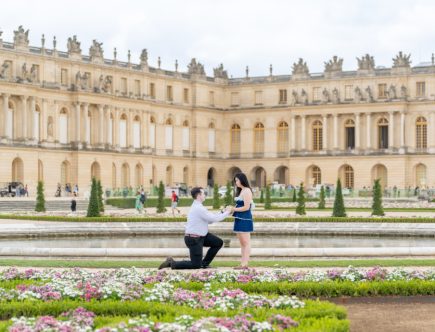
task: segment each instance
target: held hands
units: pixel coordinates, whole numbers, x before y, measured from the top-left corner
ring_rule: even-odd
[[[231,214],[234,212],[234,208],[236,207],[233,206],[227,206],[225,210]]]

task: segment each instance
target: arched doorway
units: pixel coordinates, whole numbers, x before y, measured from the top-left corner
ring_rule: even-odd
[[[209,187],[213,187],[215,183],[216,171],[213,167],[209,169],[207,173],[207,186]]]
[[[387,169],[384,165],[380,164],[376,164],[378,165],[373,166],[372,171],[372,185],[375,179],[380,179],[380,184],[383,190],[388,184],[388,176]]]
[[[339,170],[339,177],[341,181],[342,185],[342,187],[347,188],[354,188],[354,172],[353,168],[349,165],[345,164],[347,165],[342,165]]]
[[[97,180],[101,180],[100,167],[99,163],[95,161],[95,162],[92,163],[91,168],[91,181],[93,177],[94,178]]]
[[[274,173],[274,181],[278,182],[279,184],[283,184],[288,185],[289,183],[289,171],[288,167],[285,166],[281,166],[277,168]]]
[[[234,178],[235,174],[243,172],[239,169],[241,168],[236,167],[232,167],[228,170],[227,175],[227,177],[228,181],[232,183]]]
[[[253,187],[257,187],[262,188],[266,186],[266,172],[263,167],[259,166],[256,166],[251,172],[250,181],[250,185]]]
[[[183,184],[184,182],[187,186],[189,182],[189,171],[188,166],[185,166],[183,169]]]
[[[70,163],[66,160],[62,162],[61,167],[61,180],[60,182],[62,186],[64,186],[69,183],[70,183]]]
[[[23,162],[21,159],[22,158],[15,158],[12,163],[12,181],[15,182],[19,182],[24,183],[24,179]]]
[[[420,188],[426,188],[427,186],[427,178],[426,180],[427,169],[426,165],[420,163],[415,166],[415,186],[417,186]]]
[[[138,163],[135,168],[135,186],[138,187],[143,186],[143,166],[139,163]]]
[[[169,165],[168,167],[167,165],[166,172],[166,186],[172,186],[173,178],[173,169],[171,165]]]
[[[316,165],[311,165],[307,170],[306,179],[306,183],[307,187],[314,187],[319,184],[322,184],[322,176],[321,169]]]

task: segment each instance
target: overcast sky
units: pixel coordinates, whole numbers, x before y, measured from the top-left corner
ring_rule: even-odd
[[[179,69],[184,71],[193,56],[204,65],[208,75],[213,76],[212,68],[223,63],[230,76],[239,77],[245,75],[245,67],[250,66],[250,76],[269,75],[269,64],[273,65],[274,74],[289,74],[293,63],[300,57],[304,58],[311,72],[323,72],[324,62],[336,55],[344,59],[343,68],[350,71],[357,68],[356,58],[368,53],[374,56],[376,65],[391,67],[393,57],[400,51],[411,54],[412,65],[429,61],[435,49],[435,0],[313,0],[284,1],[278,0],[145,0],[101,1],[97,0],[55,1],[45,0],[29,1],[2,1],[0,5],[2,16],[0,23],[4,41],[13,41],[13,31],[20,25],[30,30],[30,42],[32,46],[40,46],[42,33],[46,36],[46,46],[51,48],[53,35],[57,37],[59,50],[66,50],[67,38],[75,34],[81,43],[83,54],[88,54],[90,44],[94,38],[103,43],[104,57],[113,59],[113,48],[117,47],[119,60],[126,60],[130,48],[133,62],[138,63],[141,50],[147,47],[150,66],[157,66],[157,57],[161,56],[162,68],[173,71],[175,59],[179,61]]]

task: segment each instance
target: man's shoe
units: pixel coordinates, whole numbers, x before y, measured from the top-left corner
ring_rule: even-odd
[[[216,268],[209,265],[205,265],[200,267],[202,268],[200,269],[214,269]]]
[[[167,257],[165,261],[163,263],[162,262],[158,268],[160,270],[162,269],[171,267],[171,266],[174,261],[172,257]]]

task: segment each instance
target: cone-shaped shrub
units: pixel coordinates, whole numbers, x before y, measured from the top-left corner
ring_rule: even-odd
[[[220,201],[218,185],[216,184],[214,184],[213,191],[213,209],[219,209],[220,207]]]
[[[232,193],[231,184],[230,182],[227,182],[226,191],[224,199],[224,202],[226,206],[229,205],[233,205],[233,197]]]
[[[301,215],[306,215],[305,206],[305,194],[304,190],[303,183],[301,182],[298,194],[297,200],[298,204],[296,208],[296,214]]]
[[[372,215],[383,216],[385,215],[384,212],[382,204],[382,192],[380,183],[380,179],[377,179],[374,181],[373,192]]]
[[[321,186],[320,194],[319,199],[318,209],[325,209],[325,193],[324,186]]]
[[[264,209],[267,210],[268,210],[272,208],[271,203],[271,197],[270,190],[269,186],[266,186],[265,191],[265,202]]]
[[[46,211],[45,204],[44,190],[44,186],[42,181],[38,181],[37,189],[37,193],[35,211],[38,212],[44,212]]]
[[[296,188],[293,188],[293,193],[292,202],[297,202]]]
[[[346,215],[343,197],[342,193],[341,182],[339,178],[337,181],[337,186],[336,190],[332,216],[335,217],[346,217]]]
[[[261,189],[260,196],[260,203],[264,203],[264,191],[265,190]]]
[[[166,208],[164,206],[164,197],[165,189],[162,181],[160,181],[158,191],[158,196],[157,209],[157,213],[162,213],[166,212]]]
[[[87,217],[99,217],[100,215],[100,211],[98,193],[98,186],[95,177],[92,178],[91,193],[90,198],[89,200],[87,213]]]
[[[104,212],[104,204],[103,195],[103,191],[101,183],[101,180],[98,180],[97,182],[98,196],[99,204],[99,208],[100,212]]]

